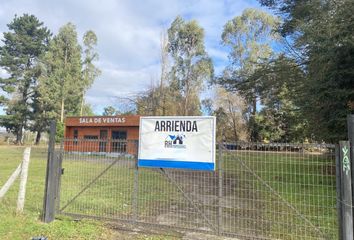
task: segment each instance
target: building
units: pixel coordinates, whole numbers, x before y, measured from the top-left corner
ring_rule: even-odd
[[[69,151],[88,152],[119,152],[133,154],[137,153],[137,141],[139,138],[139,126],[140,116],[134,115],[129,115],[125,116],[101,116],[79,117],[67,117],[65,121],[65,150]]]

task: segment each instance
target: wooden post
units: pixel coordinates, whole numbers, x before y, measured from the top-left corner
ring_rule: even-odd
[[[17,203],[17,211],[18,213],[22,213],[23,211],[25,201],[26,187],[27,182],[28,170],[30,158],[31,148],[29,147],[27,147],[24,152],[23,156],[23,160],[21,166],[20,185],[18,198]]]
[[[351,172],[350,149],[350,145],[348,141],[340,141],[340,150],[339,148],[340,156],[340,162],[341,184],[341,206],[342,214],[341,212],[342,220],[342,226],[340,226],[342,229],[342,236],[344,240],[353,240],[353,218],[352,203]]]
[[[4,185],[0,190],[0,199],[4,196],[16,179],[20,173],[21,171],[21,164],[19,164],[19,166],[17,168],[12,174]]]
[[[50,125],[50,135],[48,149],[48,154],[46,174],[45,189],[43,205],[43,212],[42,221],[48,223],[53,221],[55,216],[55,204],[56,186],[55,171],[59,170],[55,168],[55,144],[56,126],[56,122],[52,121]]]

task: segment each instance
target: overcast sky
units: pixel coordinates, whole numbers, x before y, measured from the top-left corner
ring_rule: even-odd
[[[102,70],[102,75],[96,80],[86,96],[87,102],[91,104],[96,114],[101,114],[104,106],[115,105],[114,97],[133,93],[144,90],[149,86],[152,77],[157,77],[159,73],[159,53],[160,35],[163,30],[167,29],[176,16],[180,15],[186,19],[196,19],[205,31],[205,40],[206,48],[213,61],[217,74],[227,63],[227,52],[220,45],[220,38],[223,25],[235,16],[240,15],[244,9],[252,7],[259,8],[258,2],[254,0],[172,0],[108,0],[102,1],[76,0],[47,1],[43,0],[2,0],[0,10],[0,32],[8,31],[7,24],[12,21],[16,13],[19,17],[24,13],[34,14],[41,21],[56,35],[60,27],[69,22],[76,24],[80,42],[85,31],[91,29],[98,35],[98,51],[100,58],[96,65]]]

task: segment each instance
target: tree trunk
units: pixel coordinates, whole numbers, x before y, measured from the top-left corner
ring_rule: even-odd
[[[163,97],[163,101],[162,112],[162,116],[166,116],[166,100],[165,96],[166,96],[164,92]]]
[[[84,92],[83,90],[81,103],[80,112],[80,116],[84,115],[83,114],[84,100]]]
[[[62,124],[64,120],[64,105],[65,97],[64,97],[67,92],[65,88],[66,82],[66,79],[64,79],[63,84],[61,87],[62,87],[61,96],[62,100],[61,98],[61,115],[60,120]],[[67,59],[68,55],[67,52],[67,48],[65,48],[64,61],[64,71],[66,71],[67,65]],[[65,89],[65,92],[64,90]]]
[[[15,141],[16,145],[20,145],[22,140],[22,127],[20,127],[20,129],[16,134],[16,143]]]
[[[187,112],[188,111],[187,108],[187,96],[185,96],[183,105],[182,106],[182,111],[181,112],[183,116],[187,116],[188,115]]]
[[[189,98],[188,100],[189,95],[189,91],[188,84],[187,85],[187,90],[185,96],[184,103],[183,116],[187,116],[189,115],[189,111],[188,106],[189,108],[188,104],[189,106]]]
[[[64,97],[62,97],[61,106],[61,115],[60,120],[62,124],[64,120]]]
[[[252,107],[253,107],[252,111],[252,115],[255,116],[257,112],[257,97],[254,97],[252,101]]]
[[[238,141],[238,137],[237,130],[236,121],[233,117],[232,119],[233,123],[234,138],[235,141]]]
[[[35,144],[36,145],[38,145],[40,143],[41,135],[41,130],[38,130],[36,135]]]
[[[164,31],[161,35],[160,39],[161,63],[161,68],[160,87],[160,97],[159,102],[161,102],[161,95],[162,97],[162,115],[165,116],[166,114],[166,92],[165,94],[166,89],[164,88],[165,86],[165,82],[167,81],[167,77],[168,59],[168,37],[166,31]]]
[[[256,128],[256,119],[255,119],[257,111],[257,98],[255,95],[252,101],[252,111],[250,120],[251,122],[251,130],[250,128],[251,136],[251,140],[255,142],[259,140],[258,137],[258,130],[254,128]]]

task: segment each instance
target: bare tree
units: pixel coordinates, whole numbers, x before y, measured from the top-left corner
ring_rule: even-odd
[[[230,140],[234,141],[243,140],[247,140],[248,138],[247,123],[245,114],[247,109],[247,105],[245,100],[237,93],[230,92],[220,86],[216,91],[216,98],[214,102],[215,114],[217,116],[218,120],[217,128],[219,136],[218,135],[219,140]]]
[[[162,31],[162,32],[160,36],[160,58],[161,70],[160,77],[159,96],[160,94],[159,103],[160,108],[161,107],[162,111],[162,115],[165,116],[166,114],[166,107],[167,107],[166,103],[167,99],[167,95],[165,91],[166,86],[170,85],[169,84],[169,71],[170,67],[169,65],[168,44],[168,38],[166,30]]]

